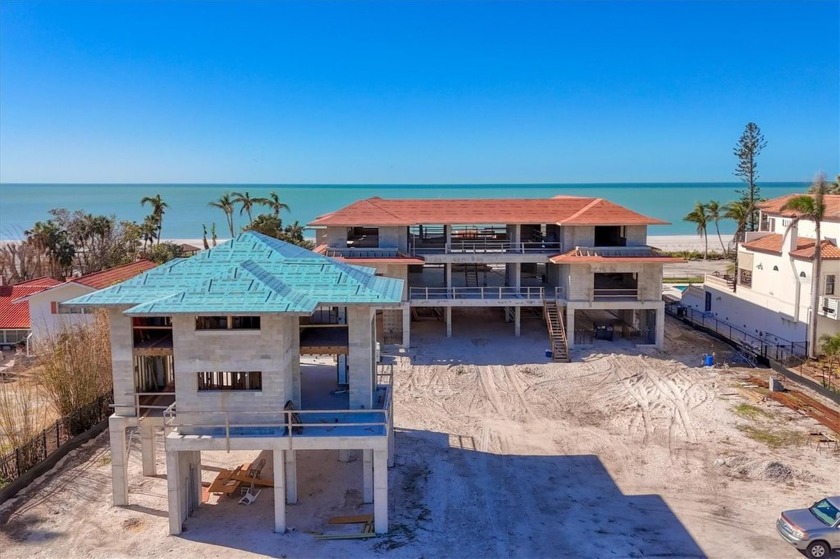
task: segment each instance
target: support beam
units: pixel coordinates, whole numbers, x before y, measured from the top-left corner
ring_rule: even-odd
[[[514,324],[515,336],[520,336],[521,332],[521,307],[518,306],[514,308]]]
[[[169,533],[176,536],[182,532],[182,509],[180,463],[179,459],[181,454],[177,451],[167,450],[166,453],[167,477],[167,494],[169,517]]]
[[[124,506],[129,504],[128,489],[126,425],[126,420],[112,415],[109,419],[109,431],[111,455],[113,506]]]
[[[373,451],[369,449],[362,450],[363,462],[363,503],[369,503],[373,502]]]
[[[573,348],[575,344],[575,337],[574,333],[575,323],[575,309],[567,305],[566,310],[566,321],[565,325],[567,345],[569,349]]]
[[[285,502],[288,504],[295,504],[298,502],[296,466],[296,450],[283,451],[280,455],[285,454],[285,458],[281,457],[284,461],[285,481]],[[281,477],[276,472],[274,478]],[[283,485],[282,481],[279,485]]]
[[[452,307],[446,306],[445,309],[446,337],[452,337]]]
[[[141,421],[139,427],[141,436],[142,470],[144,476],[156,476],[155,444],[155,427],[147,421]]]
[[[388,480],[387,457],[387,451],[377,450],[373,452],[374,498],[374,529],[377,534],[387,534],[389,523],[388,516]]]
[[[286,529],[286,500],[287,496],[286,475],[287,471],[285,467],[287,458],[283,455],[287,454],[282,450],[273,450],[274,480],[274,533],[285,533]],[[296,451],[289,451],[291,455]]]

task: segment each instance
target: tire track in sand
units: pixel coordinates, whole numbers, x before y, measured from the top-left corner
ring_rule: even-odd
[[[637,403],[641,414],[644,434],[643,437],[643,443],[647,443],[649,438],[653,433],[653,428],[650,405],[650,403],[643,391],[637,391],[628,378],[621,374],[624,370],[615,357],[611,355],[606,357],[610,365],[608,371],[616,377],[620,381],[628,395]],[[631,422],[631,429],[633,424]]]

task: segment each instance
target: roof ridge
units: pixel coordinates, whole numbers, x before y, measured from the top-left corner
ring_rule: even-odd
[[[600,201],[605,200],[602,198],[594,198],[591,202],[567,218],[566,220],[570,221],[578,217],[590,209],[596,204]]]
[[[375,196],[365,200],[373,206],[382,211],[390,215],[399,220],[405,220],[405,218],[400,215],[395,214],[389,210],[386,209],[379,205],[372,202],[372,200],[387,201],[387,200],[378,196]]]

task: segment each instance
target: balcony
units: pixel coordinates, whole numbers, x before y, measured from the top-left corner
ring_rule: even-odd
[[[411,303],[424,302],[433,302],[442,303],[458,301],[489,301],[516,300],[524,302],[530,302],[541,305],[544,298],[544,287],[538,287],[414,287],[410,287],[409,294]]]
[[[735,292],[735,277],[728,275],[723,276],[711,274],[706,274],[704,277],[704,283],[705,283],[730,290]]]
[[[840,320],[840,297],[834,296],[821,296],[819,299],[820,305],[819,303],[818,315],[836,320]]]

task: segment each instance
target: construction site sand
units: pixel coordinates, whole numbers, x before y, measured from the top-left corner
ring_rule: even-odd
[[[130,507],[110,507],[110,465],[107,432],[64,460],[56,470],[0,510],[0,555],[7,557],[241,557],[263,555],[282,557],[703,557],[800,557],[774,530],[779,510],[805,505],[827,493],[840,493],[838,453],[804,444],[804,435],[815,428],[812,421],[775,404],[746,401],[738,389],[747,371],[699,368],[703,354],[715,351],[719,363],[728,358],[727,347],[668,319],[665,351],[635,349],[626,342],[597,341],[593,349],[573,352],[571,364],[552,363],[545,357],[546,333],[539,319],[524,319],[522,338],[511,338],[511,325],[481,314],[456,313],[453,338],[446,339],[440,321],[414,323],[413,351],[395,357],[396,467],[389,472],[391,535],[367,541],[316,541],[308,531],[339,531],[327,521],[336,515],[372,512],[361,498],[361,459],[340,463],[335,452],[299,452],[299,504],[287,506],[288,534],[273,534],[273,491],[265,489],[251,507],[237,505],[235,499],[214,497],[186,522],[182,536],[168,536],[165,476],[142,477],[138,441],[133,439],[130,457]],[[230,467],[259,458],[257,453],[203,453],[204,466]],[[746,430],[799,434],[794,442],[774,449],[744,434]],[[747,403],[760,411],[737,414],[736,407]],[[158,469],[163,472],[163,453],[158,450]],[[211,481],[216,472],[207,469],[203,480]],[[344,526],[340,530],[359,531],[360,526]]]

